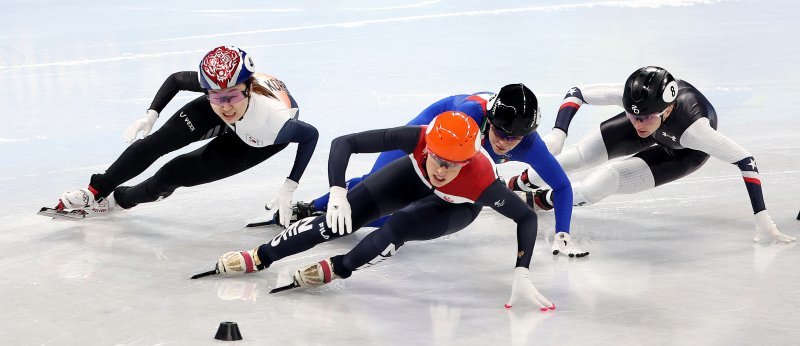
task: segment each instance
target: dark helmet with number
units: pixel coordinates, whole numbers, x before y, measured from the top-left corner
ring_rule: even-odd
[[[629,76],[625,84],[623,95],[623,104],[626,112],[636,115],[645,115],[659,113],[663,111],[676,100],[678,89],[678,84],[674,77],[666,70],[662,68],[654,66],[647,66],[639,69]]]
[[[510,136],[525,136],[535,131],[538,126],[540,118],[540,112],[537,98],[532,91],[523,84],[510,84],[502,87],[496,95],[490,99],[487,105],[487,117],[490,123],[496,128]]]

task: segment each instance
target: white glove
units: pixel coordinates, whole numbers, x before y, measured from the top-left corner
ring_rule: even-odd
[[[279,190],[277,196],[270,201],[266,206],[266,210],[271,210],[277,206],[280,220],[279,221],[284,227],[288,227],[291,220],[292,212],[291,204],[293,193],[296,189],[299,183],[287,178],[286,180]]]
[[[348,234],[352,232],[351,208],[347,198],[347,190],[344,188],[336,186],[331,186],[330,191],[329,200],[327,208],[326,219],[327,223],[334,233],[342,235]]]
[[[149,135],[154,124],[159,115],[160,114],[153,109],[148,110],[143,118],[137,120],[130,126],[124,131],[123,137],[126,143],[132,143],[136,139],[138,132],[142,132],[142,136],[143,138]]]
[[[557,155],[561,153],[567,134],[562,130],[558,128],[553,128],[550,133],[542,137],[542,138],[548,149],[552,155]]]
[[[572,246],[571,237],[569,233],[563,232],[558,232],[554,235],[554,239],[552,247],[552,251],[553,255],[557,255],[560,253],[570,257],[583,257],[589,255],[589,252],[581,250]]]
[[[764,210],[755,214],[756,224],[756,231],[753,240],[755,242],[759,242],[765,234],[774,238],[775,240],[786,243],[795,242],[796,238],[780,232],[777,227],[773,222],[766,210]]]
[[[221,256],[218,260],[216,267],[217,273],[228,275],[250,273],[258,271],[258,267],[261,263],[258,257],[256,249],[248,251],[229,252]]]
[[[519,300],[524,298],[532,302],[538,306],[540,311],[556,310],[555,305],[542,295],[532,284],[529,277],[530,273],[528,268],[518,267],[514,269],[514,276],[511,297],[505,307],[510,308]]]

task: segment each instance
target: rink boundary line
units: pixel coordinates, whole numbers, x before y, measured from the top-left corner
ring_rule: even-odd
[[[87,65],[97,63],[116,62],[155,58],[160,58],[168,56],[187,55],[194,55],[206,53],[206,49],[190,50],[179,51],[144,54],[131,54],[129,53],[114,57],[94,59],[88,59],[68,60],[57,62],[40,63],[5,66],[0,66],[0,70],[6,70],[30,68],[61,66]],[[271,44],[248,46],[240,46],[243,48],[256,48],[273,47],[290,46],[312,44],[336,42],[341,41],[341,39],[330,39],[328,40],[321,40]]]
[[[304,12],[311,11],[303,8],[289,8],[263,9],[256,8],[254,9],[220,10],[191,10],[187,12],[202,13],[252,13],[254,12],[279,13]],[[420,2],[407,5],[383,7],[363,8],[358,8],[338,9],[332,10],[341,12],[348,11],[380,11],[393,10],[424,7],[442,2],[442,0],[434,0],[432,1]],[[171,11],[178,12],[186,12],[186,9],[165,9],[138,7],[122,7],[122,9],[133,10]]]
[[[646,8],[653,9],[661,7],[679,7],[699,5],[709,5],[724,2],[727,0],[642,0],[634,2],[608,1],[604,2],[593,2],[574,4],[555,5],[500,9],[492,10],[470,11],[398,17],[385,19],[375,19],[325,24],[309,25],[292,27],[255,30],[191,36],[140,42],[144,43],[152,43],[199,39],[214,38],[230,36],[293,31],[333,28],[351,28],[375,24],[398,22],[407,22],[421,20],[470,16],[512,14],[530,12],[551,12],[565,10],[590,9],[597,7],[626,8]]]
[[[589,9],[596,7],[641,8],[677,7],[700,5],[709,5],[718,3],[727,2],[727,0],[642,0],[634,2],[627,2],[613,1],[558,5],[528,7],[504,9],[461,12],[399,17],[384,19],[377,19],[314,25],[244,31],[181,37],[157,40],[141,41],[136,43],[156,43],[244,35],[332,28],[351,28],[370,25],[397,22],[407,22],[421,20],[470,16],[511,14],[529,12],[542,12],[566,10]],[[0,66],[0,70],[61,66],[85,65],[95,63],[125,61],[179,55],[203,53],[207,50],[192,50],[188,51],[165,52],[154,54],[124,54],[120,56],[98,59],[87,59],[71,60],[55,62]],[[241,46],[245,48],[275,47],[340,41],[342,40],[323,40],[317,41],[300,42],[251,46]]]

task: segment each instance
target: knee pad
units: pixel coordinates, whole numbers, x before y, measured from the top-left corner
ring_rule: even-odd
[[[579,205],[593,204],[612,194],[629,194],[643,191],[655,187],[655,181],[652,173],[648,165],[642,160],[638,158],[629,158],[624,160],[611,163],[600,167],[580,182],[573,184],[574,204]]]
[[[589,132],[579,143],[565,149],[558,157],[559,162],[565,171],[570,172],[578,171],[582,169],[593,167],[608,161],[608,153],[599,128]]]
[[[590,175],[580,182],[573,184],[573,201],[574,205],[579,206],[593,204],[616,192],[618,188],[619,176],[615,170],[606,165],[595,170]]]

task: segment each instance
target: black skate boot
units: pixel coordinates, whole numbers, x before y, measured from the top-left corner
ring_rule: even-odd
[[[309,217],[322,215],[325,212],[315,210],[313,201],[308,202],[296,201],[292,206],[292,214],[290,218],[290,224],[292,224],[299,220]],[[274,212],[273,219],[274,223],[280,226],[284,227],[288,227],[290,225],[282,225],[280,222],[280,217],[279,212]]]

